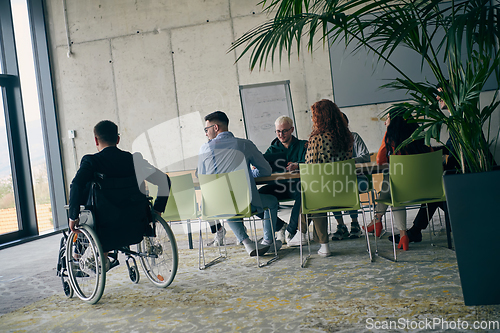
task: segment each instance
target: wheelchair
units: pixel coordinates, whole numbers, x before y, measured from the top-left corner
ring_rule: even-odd
[[[141,241],[128,245],[113,248],[106,256],[96,231],[96,213],[87,206],[81,206],[79,228],[80,234],[72,231],[64,232],[60,242],[60,247],[57,268],[57,274],[61,279],[65,295],[70,298],[75,294],[82,300],[90,304],[98,303],[103,294],[105,286],[107,270],[119,265],[118,253],[123,253],[126,257],[126,263],[130,279],[134,283],[138,283],[140,278],[139,270],[136,261],[136,257],[140,262],[143,270],[148,279],[157,287],[164,288],[171,284],[176,274],[178,265],[178,252],[175,237],[169,225],[157,214],[152,209],[152,198],[147,197],[149,222]]]

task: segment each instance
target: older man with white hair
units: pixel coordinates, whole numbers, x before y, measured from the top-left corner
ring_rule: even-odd
[[[272,194],[280,200],[290,199],[295,200],[290,216],[290,219],[288,224],[278,217],[276,228],[278,232],[278,239],[284,242],[287,242],[289,246],[299,246],[302,241],[304,245],[306,241],[299,232],[296,242],[291,242],[297,231],[301,205],[300,186],[300,182],[297,178],[292,180],[283,180],[270,184],[264,186],[259,189],[259,193],[264,194]],[[308,140],[300,140],[293,136],[294,128],[292,118],[285,116],[279,116],[275,122],[275,129],[277,137],[272,141],[270,146],[263,156],[274,154],[282,154],[286,160],[281,163],[286,166],[286,171],[293,171],[298,170],[298,163],[304,163]],[[285,231],[287,232],[285,237]]]

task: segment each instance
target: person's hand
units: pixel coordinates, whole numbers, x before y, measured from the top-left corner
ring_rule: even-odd
[[[70,230],[77,234],[81,233],[82,232],[78,229],[79,223],[79,218],[78,218],[75,220],[69,219],[69,226]]]
[[[288,162],[286,169],[286,170],[290,172],[296,170],[300,169],[299,168],[299,167],[298,163],[292,162]]]

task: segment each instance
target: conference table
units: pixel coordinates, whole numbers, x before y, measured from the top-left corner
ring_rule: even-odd
[[[288,172],[274,173],[269,176],[257,177],[255,181],[257,185],[263,185],[271,183],[275,181],[293,179],[300,179],[300,173],[296,171],[293,172]],[[385,164],[379,165],[374,161],[373,162],[361,163],[356,164],[356,170],[357,174],[376,174],[381,173],[389,168],[389,164]],[[188,225],[188,236],[189,248],[192,249],[193,248],[192,241],[192,236],[189,223]],[[193,173],[193,182],[196,189],[199,189],[200,187],[198,179],[194,177],[194,171]]]
[[[300,178],[300,172],[290,172],[274,173],[269,176],[258,177],[254,179],[257,185],[258,185],[271,183],[278,180],[296,179]],[[360,163],[356,164],[356,170],[357,174],[372,174],[383,173],[384,170],[388,170],[390,164],[385,164],[379,165],[375,162]]]
[[[300,179],[300,174],[297,170],[292,172],[286,172],[274,173],[268,176],[259,177],[255,178],[256,185],[261,185],[271,183],[278,180],[296,179]],[[361,163],[355,164],[357,174],[374,174],[383,173],[384,170],[388,170],[390,164],[386,164],[378,165],[374,160],[373,162]],[[196,189],[200,188],[198,179],[194,175],[194,170],[193,173],[193,182]]]

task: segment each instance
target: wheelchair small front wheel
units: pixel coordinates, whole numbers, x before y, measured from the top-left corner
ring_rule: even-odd
[[[68,298],[72,298],[73,296],[73,289],[70,284],[69,279],[66,261],[66,244],[63,242],[61,242],[61,247],[59,252],[58,265],[58,275],[60,275],[64,293]],[[64,239],[61,240],[64,241]]]
[[[164,288],[171,284],[176,274],[178,265],[178,251],[175,237],[168,224],[159,216],[155,216],[154,229],[156,237],[151,237],[145,236],[142,242],[138,244],[138,252],[145,255],[140,255],[140,261],[144,271],[149,280],[156,286]]]
[[[68,298],[72,298],[74,294],[73,289],[67,277],[66,278],[62,276],[61,277],[63,288],[63,290],[65,294]]]
[[[106,277],[105,260],[101,245],[93,229],[86,225],[81,225],[80,228],[81,233],[77,234],[71,232],[66,243],[66,266],[68,273],[70,286],[79,298],[90,304],[96,304],[100,299],[104,291]]]
[[[139,272],[137,268],[137,266],[131,266],[129,269],[129,276],[131,280],[134,284],[137,284],[139,282],[140,278]]]

